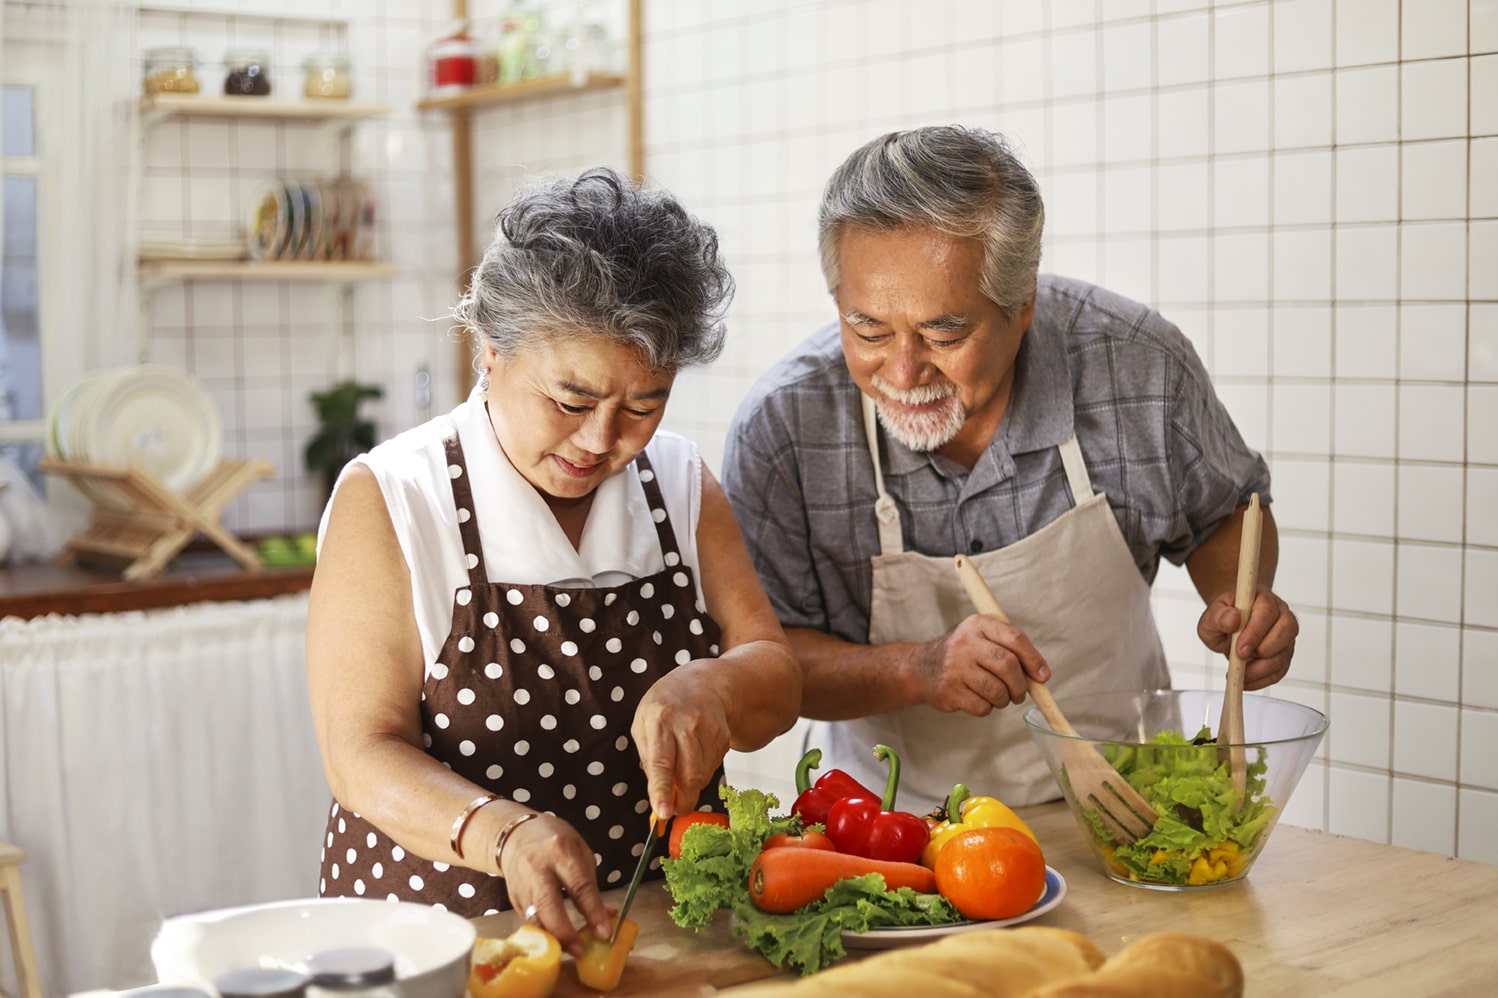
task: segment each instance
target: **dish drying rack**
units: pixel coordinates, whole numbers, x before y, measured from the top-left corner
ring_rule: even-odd
[[[266,459],[222,460],[211,472],[180,495],[169,488],[154,474],[136,465],[112,466],[44,457],[39,464],[40,470],[68,478],[95,502],[87,526],[64,544],[64,556],[80,563],[120,571],[127,582],[156,578],[199,532],[211,540],[250,572],[264,568],[257,552],[221,524],[223,509],[258,478],[273,476],[275,469]]]

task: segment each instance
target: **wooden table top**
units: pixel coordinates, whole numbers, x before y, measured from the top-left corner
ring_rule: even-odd
[[[1422,996],[1490,994],[1498,984],[1498,867],[1287,826],[1276,827],[1264,852],[1244,882],[1220,888],[1183,892],[1151,890],[1118,884],[1102,874],[1085,838],[1062,803],[1018,809],[1044,846],[1048,863],[1066,879],[1069,892],[1061,904],[1035,922],[1080,931],[1110,955],[1134,938],[1154,931],[1184,931],[1209,936],[1229,945],[1243,964],[1249,996],[1398,995]],[[674,925],[668,916],[671,898],[660,881],[643,886],[630,915],[641,924],[641,935],[617,995],[706,995],[781,973],[733,937],[724,912],[700,935]],[[477,920],[482,935],[506,935],[519,923],[517,914],[510,912]],[[588,994],[565,967],[555,995]],[[618,889],[604,896],[617,906],[624,893]]]
[[[0,618],[14,616],[28,619],[52,613],[71,614],[119,612],[176,606],[200,601],[261,599],[309,589],[312,577],[312,567],[267,568],[249,572],[221,551],[185,552],[177,557],[158,578],[128,583],[117,573],[73,565],[49,563],[0,567]]]

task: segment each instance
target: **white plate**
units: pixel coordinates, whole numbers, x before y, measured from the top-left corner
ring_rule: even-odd
[[[155,475],[171,490],[182,494],[216,467],[221,453],[221,427],[216,407],[197,381],[178,369],[157,364],[121,369],[100,378],[88,392],[83,404],[75,407],[72,439],[79,459],[106,465],[136,464]]]
[[[1008,919],[969,921],[936,925],[875,928],[862,933],[847,931],[842,932],[841,939],[845,947],[851,949],[882,949],[921,944],[949,935],[971,931],[996,928],[1024,923],[1051,911],[1065,898],[1068,890],[1066,882],[1058,872],[1047,865],[1045,890],[1034,906],[1023,914]]]

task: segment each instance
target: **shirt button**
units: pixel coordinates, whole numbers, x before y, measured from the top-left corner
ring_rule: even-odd
[[[983,543],[979,540],[976,539],[971,541],[969,547],[970,553],[975,554],[980,553],[984,547]]]

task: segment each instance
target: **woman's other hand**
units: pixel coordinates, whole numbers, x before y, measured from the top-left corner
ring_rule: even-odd
[[[603,903],[598,886],[594,851],[569,823],[552,815],[543,813],[514,827],[499,855],[500,873],[505,878],[509,899],[516,910],[524,914],[527,921],[548,930],[566,951],[576,958],[583,955],[583,942],[565,906],[562,893],[564,889],[595,936],[607,939],[612,933],[613,911]]]

